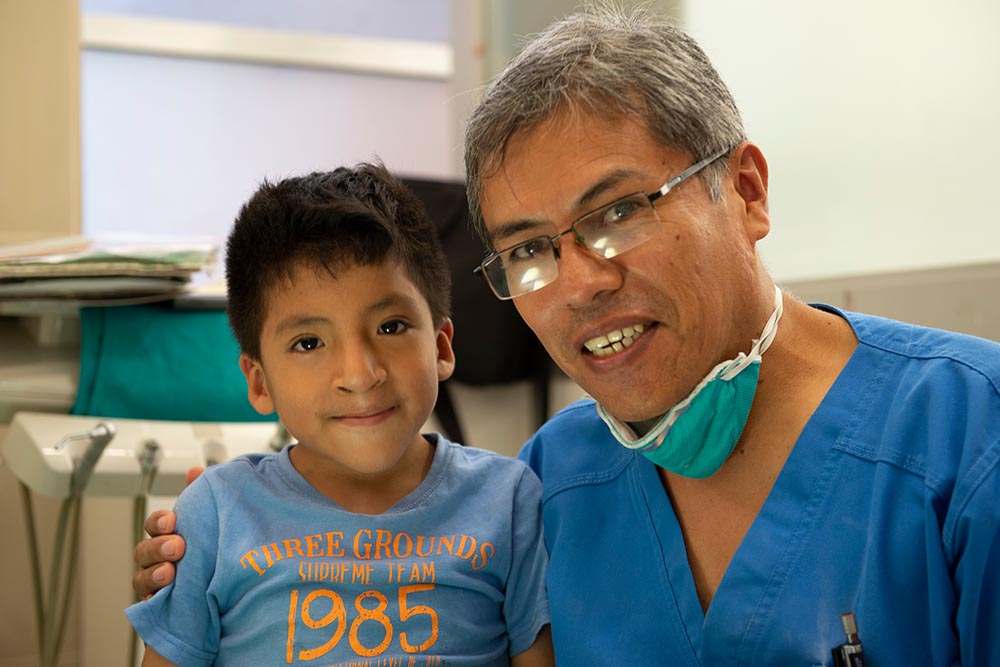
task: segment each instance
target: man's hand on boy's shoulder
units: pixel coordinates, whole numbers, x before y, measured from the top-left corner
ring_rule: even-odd
[[[172,534],[176,526],[176,517],[174,513],[166,510],[159,510],[151,514],[145,521],[144,528],[152,537],[142,541],[134,548],[134,561],[141,569],[134,574],[132,584],[134,590],[140,597],[147,598],[160,589],[173,581],[175,573],[174,564],[184,553],[185,545],[182,537]]]
[[[144,529],[151,537],[141,541],[134,549],[134,561],[140,569],[134,574],[132,584],[134,590],[140,597],[147,598],[173,581],[175,574],[174,563],[183,556],[185,549],[185,541],[179,536],[174,534],[176,527],[176,514],[166,510],[159,510],[150,514],[145,521]],[[204,468],[192,468],[186,474],[186,484],[190,484],[203,472]]]

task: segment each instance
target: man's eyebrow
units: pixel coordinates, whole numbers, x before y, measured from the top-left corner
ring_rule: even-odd
[[[580,211],[585,207],[596,206],[596,200],[610,190],[616,187],[626,180],[634,180],[646,177],[646,173],[633,169],[624,168],[611,171],[585,191],[577,200],[574,208],[584,214],[590,211],[588,210]]]
[[[622,182],[647,177],[646,173],[633,169],[623,168],[614,170],[608,173],[582,193],[576,200],[573,206],[573,211],[579,215],[590,213],[591,208],[597,206],[597,201],[606,193],[621,184]],[[497,226],[489,232],[489,241],[494,248],[499,248],[504,240],[527,231],[540,230],[552,222],[535,219],[526,218]]]
[[[495,248],[501,245],[503,241],[517,235],[521,235],[525,231],[541,230],[546,224],[544,221],[533,219],[524,219],[501,225],[494,229],[489,230],[488,237],[490,244]]]

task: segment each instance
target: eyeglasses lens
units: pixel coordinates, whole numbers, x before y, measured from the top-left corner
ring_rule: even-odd
[[[584,239],[587,246],[597,255],[610,259],[645,242],[656,233],[658,220],[655,209],[647,197],[641,193],[621,199],[578,220],[575,225],[577,233]]]
[[[638,193],[611,203],[577,220],[573,227],[576,234],[583,239],[585,245],[599,257],[612,258],[645,242],[656,233],[658,220],[655,209],[646,195]],[[501,298],[511,298],[537,290],[554,281],[558,275],[558,265],[553,241],[547,237],[539,237],[517,245],[500,253],[484,265],[485,274],[495,293]]]
[[[558,273],[554,248],[551,240],[545,237],[540,237],[518,245],[503,252],[496,256],[495,260],[486,266],[486,275],[495,292],[503,298],[518,296],[541,288],[554,280]]]

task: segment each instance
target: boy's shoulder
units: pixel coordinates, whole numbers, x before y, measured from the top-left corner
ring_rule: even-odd
[[[524,512],[534,516],[541,504],[542,484],[536,473],[523,462],[493,451],[456,444],[437,434],[435,444],[441,465],[433,467],[421,487],[421,491],[411,497],[410,506],[434,509],[444,507],[452,515],[457,507],[463,508],[461,513],[477,524],[496,526],[509,525],[511,518]]]
[[[636,453],[618,444],[598,414],[595,401],[591,398],[584,398],[566,406],[544,424],[525,444],[519,455],[545,483],[545,497],[550,497],[563,489],[583,485],[601,484],[615,479],[636,460]]]
[[[191,485],[202,484],[211,487],[227,487],[244,485],[277,474],[282,452],[263,452],[243,454],[219,463],[209,465],[204,471]]]
[[[524,462],[493,451],[452,442],[440,435],[436,435],[436,446],[446,448],[443,475],[453,481],[463,481],[471,484],[510,485],[515,486],[522,483],[527,479],[533,481],[538,479],[535,473]]]

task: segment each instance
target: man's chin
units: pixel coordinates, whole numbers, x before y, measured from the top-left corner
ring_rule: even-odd
[[[589,394],[609,412],[612,416],[621,421],[631,424],[639,424],[647,422],[656,422],[670,407],[661,410],[651,405],[646,405],[644,401],[638,401],[634,398],[623,397],[619,394],[609,395],[602,397],[600,391]]]

